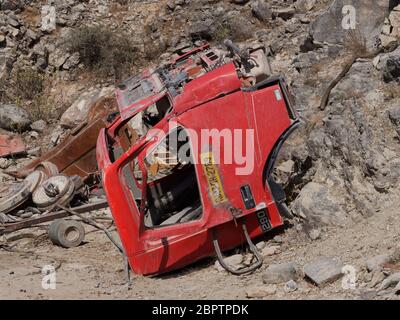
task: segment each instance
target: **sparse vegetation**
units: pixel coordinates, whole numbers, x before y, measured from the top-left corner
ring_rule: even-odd
[[[51,86],[49,82],[51,79],[46,79],[45,75],[31,67],[22,67],[20,68],[16,68],[9,79],[0,83],[0,103],[8,103],[15,104],[22,107],[28,111],[30,118],[34,121],[41,119],[58,118],[65,108],[63,99],[56,100],[50,93]]]
[[[30,100],[34,99],[41,94],[44,88],[44,75],[35,69],[27,67],[29,68],[23,68],[17,69],[15,73],[14,86],[12,87],[13,95],[23,99]]]
[[[129,35],[119,32],[112,31],[106,28],[97,26],[85,26],[74,30],[70,33],[65,42],[67,50],[71,52],[79,52],[81,60],[88,69],[99,73],[104,76],[112,76],[118,80],[129,74],[129,69],[134,63],[136,56],[136,49],[131,40]]]
[[[348,53],[354,56],[361,57],[365,57],[368,53],[367,42],[365,34],[361,31],[359,30],[355,30],[349,29],[345,35],[344,41],[345,47]]]
[[[40,96],[43,91],[45,85],[44,82],[44,75],[37,71],[37,70],[30,67],[26,67],[24,68],[15,68],[15,69],[11,77],[0,83],[0,102],[5,103],[14,103],[18,104],[22,101],[31,101]]]

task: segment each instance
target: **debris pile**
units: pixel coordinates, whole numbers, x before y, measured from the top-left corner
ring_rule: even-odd
[[[68,205],[75,206],[80,205],[88,201],[88,189],[79,176],[68,177],[64,175],[59,175],[57,166],[48,163],[29,174],[23,181],[7,184],[3,184],[0,192],[0,222],[3,224],[22,221],[24,219],[38,217],[50,212],[57,205]]]
[[[72,214],[62,208],[71,208],[80,212],[87,212],[106,207],[108,203],[104,200],[96,201],[90,191],[98,186],[99,180],[95,152],[97,138],[99,131],[112,121],[111,115],[116,112],[116,102],[109,89],[100,91],[95,96],[91,95],[89,100],[81,99],[68,110],[78,108],[79,116],[74,117],[78,122],[67,135],[46,153],[38,157],[33,156],[32,150],[27,151],[21,134],[8,132],[0,136],[0,167],[7,174],[17,179],[16,181],[6,180],[0,187],[0,234],[8,233],[43,223],[52,221],[49,230],[49,236],[54,243],[67,247],[79,245],[82,241],[82,228],[73,226],[77,224],[66,220],[62,223],[56,221]],[[12,106],[1,106],[0,121],[0,128],[22,132],[28,126],[37,134],[46,130],[46,122],[42,120],[31,122],[23,109]],[[79,237],[69,243],[67,240],[66,233],[74,229]],[[20,165],[14,166],[18,156],[18,162],[26,156],[34,158]],[[30,133],[24,137],[30,139]],[[74,224],[66,228],[65,224]],[[61,139],[59,134],[57,140]]]

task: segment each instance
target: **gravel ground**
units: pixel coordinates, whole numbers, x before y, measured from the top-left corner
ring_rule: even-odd
[[[334,228],[323,231],[319,239],[311,240],[301,231],[294,227],[287,228],[270,239],[265,240],[268,246],[279,246],[279,250],[274,255],[267,257],[263,267],[251,275],[237,277],[217,270],[214,259],[205,260],[179,271],[156,277],[147,277],[132,275],[132,283],[129,287],[125,282],[122,256],[101,232],[89,232],[86,237],[86,242],[79,247],[66,250],[51,244],[46,235],[45,230],[33,229],[20,232],[26,237],[12,242],[14,252],[0,250],[0,299],[112,299],[116,298],[141,299],[245,299],[247,290],[256,287],[263,287],[262,275],[269,264],[288,262],[296,262],[301,266],[322,256],[332,257],[347,265],[353,266],[356,270],[357,286],[355,290],[346,290],[342,288],[342,279],[320,288],[305,279],[297,280],[298,289],[291,293],[285,293],[284,284],[279,284],[265,299],[395,299],[398,297],[377,295],[375,290],[370,288],[372,278],[379,277],[379,273],[367,273],[365,269],[365,261],[369,258],[392,251],[399,242],[400,218],[398,213],[400,201],[396,201],[386,209],[369,218],[361,218],[344,228]],[[51,265],[57,268],[56,279],[56,289],[43,290],[42,285],[42,277],[41,270],[44,265]]]

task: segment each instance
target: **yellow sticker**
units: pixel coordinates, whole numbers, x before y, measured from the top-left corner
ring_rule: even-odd
[[[223,189],[221,180],[212,152],[205,152],[201,154],[201,161],[207,180],[209,189],[209,193],[213,202],[214,206],[221,204],[227,201],[227,199]]]

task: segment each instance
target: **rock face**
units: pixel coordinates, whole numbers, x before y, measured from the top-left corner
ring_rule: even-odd
[[[333,90],[325,113],[321,114],[314,127],[305,137],[305,151],[297,143],[292,155],[296,164],[295,169],[303,180],[303,185],[291,207],[294,213],[303,218],[310,220],[314,229],[320,224],[341,225],[346,223],[348,218],[354,218],[359,215],[370,216],[376,213],[396,192],[400,176],[400,161],[396,155],[400,150],[398,139],[398,117],[396,109],[399,104],[397,89],[393,84],[386,86],[382,79],[382,71],[378,71],[371,60],[357,60],[348,73]],[[308,92],[305,85],[302,92],[307,96],[306,100],[312,101],[313,91]],[[312,119],[314,111],[305,110],[305,117]],[[337,60],[329,66],[333,68],[344,63]],[[326,86],[326,82],[316,83],[314,87]],[[382,65],[385,65],[384,55],[382,55]],[[340,70],[332,72],[334,76],[339,73]]]
[[[302,189],[300,195],[295,201],[292,207],[295,214],[317,225],[340,225],[344,223],[345,214],[338,204],[335,198],[330,193],[329,189],[325,186],[317,183],[311,182]]]
[[[345,6],[352,6],[355,11],[356,30],[360,32],[366,36],[370,47],[373,47],[379,37],[381,30],[381,26],[389,15],[391,0],[367,0],[363,1],[353,0],[335,0],[327,11],[320,16],[317,20],[313,22],[311,29],[311,34],[315,42],[321,43],[325,42],[332,45],[343,45],[346,30],[342,27],[342,21],[347,18],[347,14],[351,13],[347,11]]]
[[[0,105],[0,128],[11,131],[24,131],[28,129],[31,123],[31,120],[28,113],[23,109],[15,105]]]
[[[91,106],[102,97],[112,94],[113,90],[112,88],[105,88],[101,89],[95,89],[91,91],[83,93],[61,117],[61,126],[65,128],[72,128],[76,126],[82,122],[85,121]]]

